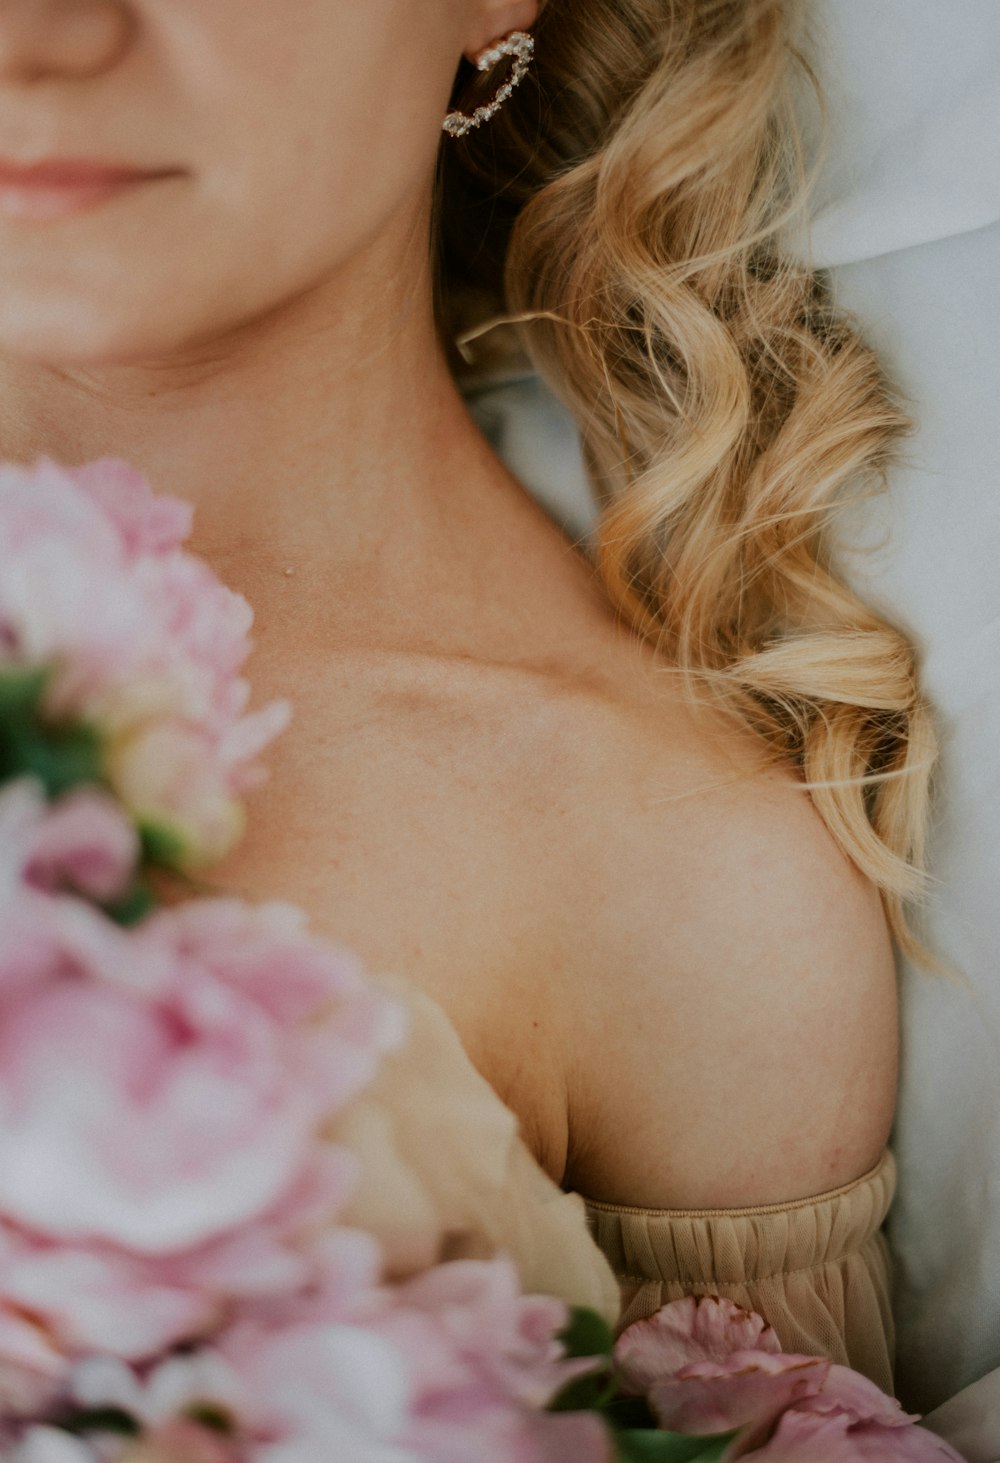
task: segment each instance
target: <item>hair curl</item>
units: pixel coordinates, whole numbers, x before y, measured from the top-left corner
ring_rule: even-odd
[[[502,307],[530,318],[527,350],[577,419],[602,510],[594,541],[595,562],[613,604],[694,685],[705,686],[802,770],[816,805],[840,845],[882,892],[891,927],[902,948],[921,953],[907,910],[921,888],[934,734],[907,640],[850,592],[831,566],[830,522],[845,487],[878,486],[908,420],[875,355],[832,304],[824,280],[782,250],[782,232],[799,216],[805,196],[801,112],[804,78],[816,85],[801,51],[805,13],[797,0],[546,0],[536,29],[538,62],[517,96],[492,123],[443,153],[438,206],[442,311],[474,298],[482,316]]]

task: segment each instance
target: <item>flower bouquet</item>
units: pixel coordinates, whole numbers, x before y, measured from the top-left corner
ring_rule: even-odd
[[[548,1181],[517,1137],[515,1120],[471,1067],[443,1013],[400,981],[372,978],[349,952],[316,940],[295,908],[205,896],[162,907],[153,872],[192,873],[224,855],[242,831],[244,793],[260,778],[259,755],[289,717],[283,704],[248,712],[249,607],[184,548],[190,510],[157,495],[125,464],[107,461],[68,471],[44,460],[30,470],[0,467],[0,1458],[12,1463],[611,1463],[615,1460],[926,1460],[958,1457],[862,1378],[817,1358],[784,1356],[764,1321],[716,1299],[678,1301],[613,1341],[613,1277],[586,1231],[581,1204]]]

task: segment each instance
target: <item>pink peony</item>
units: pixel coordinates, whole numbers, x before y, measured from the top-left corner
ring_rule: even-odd
[[[595,1415],[549,1414],[541,1410],[562,1385],[590,1365],[564,1359],[557,1335],[568,1314],[563,1303],[521,1296],[514,1266],[504,1261],[446,1263],[400,1289],[373,1292],[346,1314],[341,1305],[304,1297],[267,1321],[249,1317],[216,1338],[211,1354],[191,1359],[187,1376],[176,1374],[174,1411],[198,1398],[232,1420],[233,1431],[255,1463],[324,1463],[331,1458],[348,1458],[357,1463],[551,1463],[611,1463],[613,1454],[606,1428]],[[163,1425],[166,1413],[139,1398],[127,1371],[103,1380],[92,1370],[86,1394],[92,1403],[116,1401],[148,1424]],[[172,1397],[155,1371],[145,1384],[150,1394]]]
[[[687,1297],[663,1307],[655,1316],[628,1327],[616,1343],[615,1360],[625,1389],[645,1396],[661,1428],[695,1437],[740,1430],[725,1458],[750,1458],[768,1463],[807,1463],[819,1458],[831,1463],[962,1463],[957,1454],[932,1434],[913,1425],[917,1419],[903,1412],[898,1403],[857,1373],[819,1358],[781,1353],[775,1335],[761,1318],[725,1299]]]
[[[48,806],[40,785],[28,777],[0,788],[0,1001],[22,982],[35,982],[52,974],[61,963],[109,977],[115,970],[124,979],[131,965],[131,948],[123,932],[82,899],[67,898],[56,891],[69,886],[91,897],[110,898],[123,892],[132,876],[137,852],[136,833],[115,804],[97,789],[81,789]]]
[[[374,1076],[381,1053],[400,1041],[399,1015],[391,1000],[369,988],[353,961],[307,937],[299,913],[281,906],[248,907],[231,900],[205,900],[154,916],[129,933],[102,929],[118,958],[83,973],[57,929],[50,950],[41,942],[35,979],[16,986],[0,1002],[0,1213],[28,1228],[66,1241],[111,1241],[139,1252],[154,1253],[191,1246],[260,1215],[294,1184],[315,1142],[318,1128]]]
[[[557,1336],[569,1318],[566,1304],[547,1297],[521,1295],[516,1268],[501,1258],[490,1262],[460,1261],[436,1267],[397,1289],[384,1316],[371,1324],[407,1358],[412,1395],[405,1441],[415,1457],[433,1463],[461,1463],[474,1457],[488,1463],[557,1463],[610,1463],[614,1453],[607,1430],[596,1414],[550,1414],[543,1410],[568,1381],[594,1368],[589,1360],[566,1360]]]
[[[65,1372],[65,1358],[48,1334],[31,1317],[9,1309],[0,1302],[0,1417],[6,1419],[31,1417],[42,1413],[58,1395]]]
[[[79,1439],[64,1431],[45,1425],[35,1425],[24,1430],[17,1444],[4,1453],[5,1463],[110,1463],[116,1454],[91,1447],[89,1442]]]
[[[107,793],[95,788],[80,788],[67,794],[54,803],[38,821],[28,848],[24,876],[29,884],[52,891],[68,889],[100,902],[112,901],[124,893],[139,861],[139,840],[133,825],[125,818],[120,807]]]
[[[288,720],[288,708],[279,702],[248,716],[249,687],[239,673],[249,653],[252,613],[244,599],[225,588],[204,563],[180,548],[190,528],[190,508],[170,498],[153,496],[147,483],[125,463],[107,460],[70,470],[43,458],[31,469],[0,465],[0,671],[48,670],[43,712],[49,719],[93,724],[101,736],[105,774],[114,790],[143,825],[161,832],[161,845],[188,867],[222,856],[242,831],[241,795],[259,778],[254,759]]]
[[[160,1355],[174,1345],[200,1340],[249,1316],[279,1326],[287,1316],[350,1314],[378,1283],[382,1260],[371,1236],[331,1226],[327,1207],[320,1218],[301,1200],[298,1211],[291,1203],[254,1226],[193,1249],[159,1257],[136,1256],[111,1245],[56,1245],[7,1227],[0,1250],[0,1410],[22,1416],[37,1414],[64,1389],[74,1364],[88,1356],[138,1363]]]
[[[558,1335],[570,1317],[566,1303],[547,1296],[523,1296],[515,1266],[505,1258],[487,1262],[467,1260],[438,1265],[393,1291],[393,1302],[378,1326],[381,1334],[398,1336],[405,1348],[410,1329],[414,1324],[425,1340],[422,1349],[411,1349],[417,1366],[437,1349],[458,1358],[468,1377],[476,1377],[476,1385],[489,1385],[498,1395],[532,1408],[543,1408],[568,1381],[593,1369],[590,1361],[566,1360]],[[424,1391],[433,1392],[436,1380],[433,1370]]]
[[[309,938],[300,912],[278,905],[252,908],[234,900],[207,900],[155,915],[131,931],[121,930],[85,901],[52,891],[63,879],[102,880],[114,866],[120,830],[102,804],[89,818],[85,797],[47,809],[36,786],[23,782],[0,792],[0,1190],[0,1396],[4,1409],[31,1415],[62,1381],[69,1361],[88,1352],[147,1359],[180,1341],[201,1338],[247,1311],[280,1315],[280,1303],[318,1285],[345,1308],[378,1282],[382,1258],[373,1238],[331,1225],[357,1181],[357,1159],[324,1135],[330,1121],[372,1079],[381,1057],[404,1036],[399,1004],[370,984],[352,957]]]
[[[205,1441],[191,1425],[209,1409],[224,1425],[217,1439],[222,1463],[230,1456],[241,1463],[322,1463],[341,1458],[357,1463],[534,1463],[611,1463],[613,1452],[606,1427],[591,1414],[548,1415],[541,1409],[563,1383],[588,1365],[564,1360],[556,1334],[567,1318],[564,1304],[520,1295],[514,1267],[499,1261],[446,1264],[400,1290],[362,1293],[345,1309],[343,1297],[326,1288],[279,1304],[269,1317],[248,1316],[222,1331],[204,1350],[166,1358],[144,1372],[120,1361],[98,1356],[78,1363],[67,1382],[66,1393],[81,1408],[120,1408],[140,1426],[140,1436],[125,1452],[120,1463],[175,1463],[169,1444],[198,1447]],[[189,1463],[183,1451],[175,1462]]]

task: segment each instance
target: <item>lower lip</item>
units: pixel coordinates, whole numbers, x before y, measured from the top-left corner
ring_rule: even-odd
[[[150,176],[136,176],[116,180],[73,184],[22,184],[0,181],[0,218],[13,220],[36,221],[51,221],[85,211],[152,180]]]

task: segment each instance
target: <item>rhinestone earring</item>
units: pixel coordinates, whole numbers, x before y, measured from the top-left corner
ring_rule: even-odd
[[[442,123],[443,130],[453,137],[461,137],[491,119],[500,109],[528,72],[534,53],[535,45],[534,38],[528,33],[515,31],[485,49],[474,58],[474,63],[480,72],[488,72],[506,57],[512,58],[514,63],[509,76],[489,101],[470,114],[459,111],[451,112]]]

